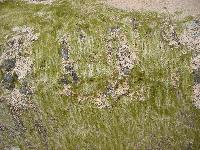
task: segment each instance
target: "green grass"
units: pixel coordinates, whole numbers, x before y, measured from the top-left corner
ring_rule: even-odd
[[[35,148],[32,149],[45,149],[45,144],[44,135],[39,134],[34,127],[34,120],[40,119],[46,128],[48,140],[47,144],[50,149],[101,149],[105,150],[114,149],[118,150],[125,149],[191,149],[200,149],[200,118],[199,120],[200,111],[193,106],[191,97],[192,93],[192,86],[193,82],[190,68],[191,52],[187,50],[183,47],[177,48],[170,47],[160,39],[160,26],[165,14],[158,14],[154,12],[128,12],[110,8],[90,0],[61,1],[52,5],[37,5],[27,4],[20,2],[6,2],[0,4],[0,45],[6,42],[5,36],[11,33],[11,29],[16,26],[28,25],[35,28],[36,32],[40,33],[39,40],[33,43],[34,70],[30,78],[35,83],[36,89],[33,101],[38,105],[39,112],[28,111],[23,114],[23,121],[27,130],[24,134],[12,140],[5,137],[5,143],[0,148],[2,148],[6,145],[17,145],[22,149],[28,149],[25,140],[30,141]],[[136,64],[129,77],[130,91],[139,91],[140,87],[144,87],[145,102],[137,99],[130,100],[130,97],[125,96],[115,102],[111,101],[113,107],[109,109],[98,109],[92,103],[92,98],[96,96],[99,92],[103,92],[109,80],[114,79],[113,67],[108,65],[106,57],[105,37],[106,39],[108,28],[119,26],[127,36],[131,47],[136,47],[138,51],[138,63]],[[72,85],[72,89],[76,93],[73,97],[60,96],[58,93],[62,86],[57,83],[61,75],[61,60],[59,54],[60,46],[56,35],[67,33],[71,35],[70,41],[72,48],[71,57],[78,66],[77,72],[81,81],[76,85]],[[126,22],[126,18],[135,18],[139,21],[140,25],[138,29],[141,36],[139,39],[132,36],[131,25]],[[178,88],[173,88],[170,76],[173,72],[178,72],[180,79],[178,84]],[[79,30],[84,30],[88,38],[85,43],[78,42]],[[12,126],[13,122],[7,111],[6,115],[1,115],[0,123],[6,121]],[[50,13],[52,18],[48,19],[33,14],[40,11]],[[189,17],[184,20],[173,22],[178,25],[177,30],[182,32],[182,24],[191,19]],[[89,98],[86,102],[79,103],[77,98],[79,94]],[[92,76],[89,75],[89,71],[88,64],[94,65],[94,70]],[[8,110],[8,108],[1,104],[2,110]],[[46,78],[46,83],[42,80]],[[112,19],[118,17],[118,20]],[[156,25],[153,28],[152,23]],[[91,63],[91,58],[94,62]]]

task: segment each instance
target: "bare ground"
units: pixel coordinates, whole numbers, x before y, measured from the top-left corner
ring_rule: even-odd
[[[184,13],[182,14],[186,16],[189,15],[195,15],[200,14],[200,0],[106,0],[106,3],[111,6],[118,8],[129,10],[142,10],[153,11],[166,12],[166,11],[170,13],[179,12],[179,11]]]

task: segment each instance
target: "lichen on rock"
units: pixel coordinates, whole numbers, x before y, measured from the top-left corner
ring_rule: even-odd
[[[121,29],[117,27],[116,28],[112,27],[114,28],[110,28],[106,42],[107,54],[107,58],[108,64],[118,72],[117,75],[117,79],[111,80],[109,81],[108,86],[107,86],[105,91],[99,95],[97,101],[97,106],[101,108],[107,108],[111,107],[111,106],[108,101],[109,98],[112,98],[113,100],[117,100],[121,98],[123,96],[128,96],[129,90],[128,77],[130,73],[137,61],[136,50],[131,48],[129,44],[126,36],[122,31]]]
[[[107,42],[107,52],[109,65],[111,62],[111,65],[115,65],[115,68],[118,70],[119,76],[124,76],[128,75],[130,71],[134,66],[134,65],[136,62],[136,51],[130,48],[128,41],[125,35],[121,30],[120,28],[113,28],[109,29],[109,35],[106,42]]]
[[[185,45],[186,46],[193,51],[193,54],[194,56],[200,53],[200,20],[196,19],[192,21],[187,23],[185,26],[185,29],[180,37],[180,40],[181,44]]]
[[[1,70],[3,74],[3,79],[1,82],[2,86],[2,90],[4,102],[9,108],[9,112],[11,115],[15,125],[16,130],[18,131],[20,135],[25,135],[26,127],[24,126],[24,122],[21,117],[23,113],[31,110],[36,113],[37,108],[34,102],[33,97],[33,87],[28,83],[32,81],[27,80],[27,76],[32,72],[33,61],[32,56],[32,43],[38,39],[39,34],[34,33],[34,29],[26,26],[21,27],[17,27],[13,28],[13,34],[7,36],[7,41],[5,45],[5,49],[0,57],[0,62]]]
[[[171,18],[167,17],[163,20],[161,28],[161,36],[164,42],[165,40],[166,44],[167,42],[169,46],[179,47],[180,45],[180,40],[175,29],[175,25],[172,22]]]
[[[33,62],[31,58],[29,57],[25,57],[19,56],[21,57],[18,57],[16,61],[16,65],[14,69],[13,70],[16,74],[17,75],[19,80],[24,79],[32,70]]]
[[[64,89],[63,87],[63,91],[60,93],[68,96],[72,95],[73,92],[71,90],[71,86],[69,85],[70,81],[68,81],[70,77],[72,80],[72,82],[77,83],[79,79],[77,74],[74,68],[74,62],[70,59],[70,55],[71,47],[69,43],[69,35],[65,35],[60,38],[59,39],[61,47],[61,52],[60,50],[62,65],[62,75],[63,77],[61,81],[64,81],[62,82]]]
[[[182,34],[180,39],[181,43],[182,44],[186,46],[192,53],[191,68],[191,69],[193,73],[194,80],[193,89],[193,97],[194,105],[198,108],[200,109],[200,86],[199,81],[200,71],[199,73],[200,67],[200,23],[199,19],[193,19],[195,20],[191,21],[185,25],[185,29]]]
[[[199,84],[195,84],[193,87],[193,98],[194,104],[199,110],[200,108],[200,84],[198,83]]]
[[[23,1],[33,4],[41,4],[50,5],[56,0],[23,0]]]

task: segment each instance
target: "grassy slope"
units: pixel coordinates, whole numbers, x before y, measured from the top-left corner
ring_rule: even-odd
[[[33,58],[35,59],[34,72],[30,78],[35,81],[36,89],[35,100],[40,107],[42,113],[41,116],[48,132],[48,144],[50,149],[152,149],[160,148],[163,149],[186,149],[191,144],[194,150],[200,147],[199,141],[200,137],[199,126],[200,122],[199,118],[200,112],[193,107],[191,99],[192,87],[192,79],[189,68],[189,64],[191,55],[189,52],[183,53],[184,49],[175,49],[171,48],[161,41],[159,28],[163,16],[155,13],[148,13],[128,12],[107,8],[94,2],[75,0],[49,6],[47,5],[35,5],[20,3],[8,3],[0,4],[0,44],[5,42],[4,36],[11,32],[12,27],[24,25],[34,27],[41,35],[38,41],[35,42],[33,49],[34,53]],[[131,90],[138,90],[137,87],[144,86],[146,91],[146,101],[138,101],[126,102],[127,97],[124,97],[114,104],[112,109],[99,110],[89,103],[78,104],[76,96],[70,98],[57,95],[60,87],[57,82],[61,72],[60,67],[59,44],[57,38],[58,33],[70,33],[73,52],[72,50],[72,59],[79,65],[78,73],[81,80],[79,84],[72,86],[75,92],[87,96],[92,96],[105,89],[106,82],[112,78],[112,73],[113,68],[106,64],[106,51],[104,39],[108,28],[115,26],[121,26],[128,37],[130,44],[137,47],[140,61],[133,70],[130,77],[130,82]],[[24,122],[29,131],[25,133],[25,137],[19,137],[13,141],[23,149],[27,149],[23,142],[25,138],[29,140],[35,145],[38,145],[38,149],[43,149],[44,145],[38,133],[31,130],[33,127],[32,121],[35,116],[30,112],[24,113]],[[141,35],[141,39],[134,39],[131,35],[131,26],[124,21],[128,17],[133,17],[140,21],[139,31]],[[180,81],[179,88],[176,89],[171,86],[170,74],[176,70],[180,73]],[[79,28],[85,31],[90,37],[86,43],[78,43],[77,39]],[[88,76],[89,70],[88,65],[93,56],[95,59],[94,66],[96,66],[92,77]],[[42,11],[51,13],[52,18],[38,17],[33,14],[39,11]],[[154,28],[150,28],[152,21],[157,24]],[[42,82],[45,77],[48,82]],[[111,18],[118,17],[118,21]],[[184,21],[179,22],[180,26]],[[2,117],[8,117],[7,114]],[[89,42],[92,38],[93,42]]]

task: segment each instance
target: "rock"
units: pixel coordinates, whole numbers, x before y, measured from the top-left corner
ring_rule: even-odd
[[[68,60],[69,58],[69,53],[67,49],[63,48],[62,47],[61,52],[62,57],[64,60]]]
[[[58,82],[60,83],[58,84],[67,85],[71,82],[67,80],[67,76],[65,74]]]
[[[131,19],[132,30],[136,30],[138,26],[138,21],[134,18]]]
[[[194,104],[199,110],[200,108],[200,84],[195,84],[193,87],[193,98]]]
[[[65,75],[65,76],[69,75],[71,76],[73,81],[76,82],[78,81],[78,76],[74,68],[73,62],[69,59],[69,52],[71,49],[71,48],[68,41],[68,36],[64,36],[61,38],[61,42],[62,50],[61,48],[62,59],[62,63],[63,71]]]
[[[198,20],[194,20],[187,25],[187,29],[190,30],[196,31],[199,30],[200,26],[200,21]]]
[[[79,80],[78,76],[75,71],[74,68],[71,72],[71,75],[74,82],[77,82]]]
[[[17,75],[19,80],[22,79],[23,79],[32,71],[32,67],[33,63],[30,57],[24,57],[20,56],[22,57],[18,57],[16,61],[16,65],[14,69],[14,71]]]
[[[180,40],[181,44],[185,45],[186,46],[191,50],[192,50],[194,58],[195,57],[200,53],[200,43],[199,45],[200,41],[200,21],[198,20],[194,20],[190,22],[185,25],[186,26],[184,31],[180,37]]]
[[[35,108],[35,104],[34,106],[33,102],[30,97],[24,94],[20,93],[20,90],[18,89],[14,89],[10,94],[7,99],[7,100],[9,103],[10,108],[13,114],[14,113],[16,115],[18,114],[19,115],[25,110],[29,109],[33,109]]]
[[[4,150],[20,150],[20,148],[16,146],[11,146],[4,148]]]
[[[1,68],[2,68],[6,71],[10,71],[14,68],[16,63],[16,59],[14,58],[10,58],[12,59],[8,59],[4,60],[1,66]]]
[[[193,58],[192,59],[192,65],[191,63],[192,70],[198,70],[200,67],[200,54],[199,54]]]
[[[108,101],[105,95],[104,94],[100,94],[97,98],[94,98],[94,102],[98,109],[99,108],[100,109],[111,108],[111,106]]]
[[[3,86],[5,89],[12,90],[14,87],[15,89],[15,82],[17,77],[14,73],[14,76],[13,74],[9,72],[5,74],[2,81]]]
[[[136,61],[136,54],[135,50],[131,49],[128,42],[126,35],[119,29],[121,28],[112,28],[110,29],[109,30],[109,35],[107,41],[107,49],[108,63],[112,65],[117,65],[114,67],[116,67],[118,71],[120,76],[127,76],[131,70],[133,68]],[[115,46],[116,45],[118,46]]]
[[[68,41],[68,35],[64,35],[64,36],[60,38],[61,47],[62,47],[61,49],[61,53],[62,59],[66,61],[69,60],[69,52],[71,49],[71,48]]]
[[[193,72],[194,82],[196,84],[200,84],[200,67],[198,70],[194,70]]]
[[[56,0],[21,0],[23,1],[34,4],[41,4],[48,5],[46,4],[50,5]]]
[[[24,82],[20,88],[19,91],[21,94],[28,95],[32,95],[33,93],[32,89],[30,88],[32,87],[29,87],[27,82]]]

